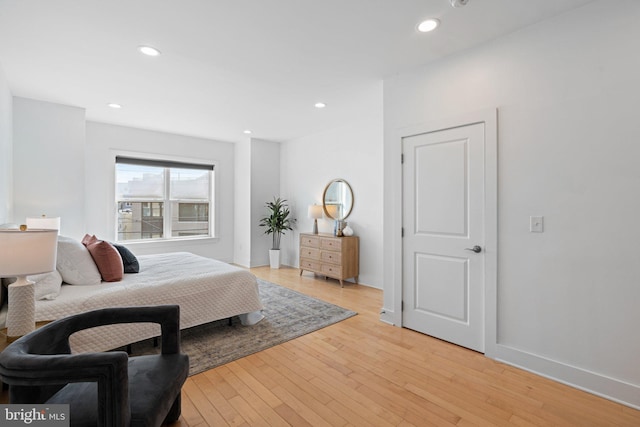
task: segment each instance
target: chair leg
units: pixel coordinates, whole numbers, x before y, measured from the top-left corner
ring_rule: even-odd
[[[179,393],[175,400],[164,421],[164,424],[168,424],[174,422],[178,420],[181,414],[181,393]]]

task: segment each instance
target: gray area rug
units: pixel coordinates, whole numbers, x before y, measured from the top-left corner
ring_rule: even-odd
[[[243,357],[282,343],[341,321],[353,316],[357,313],[263,280],[258,279],[260,296],[264,307],[263,313],[266,317],[254,326],[243,326],[237,317],[232,318],[232,325],[225,319],[183,330],[181,335],[183,352],[190,356],[190,375],[194,375]],[[147,340],[132,345],[132,354],[147,354],[159,351],[158,347],[154,348],[152,340]]]

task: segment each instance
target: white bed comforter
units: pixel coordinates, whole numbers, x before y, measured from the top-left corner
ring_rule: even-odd
[[[237,315],[252,313],[248,321],[246,316],[242,316],[243,323],[254,324],[263,317],[257,313],[263,308],[259,297],[257,279],[249,271],[215,260],[184,252],[139,256],[140,274],[125,274],[123,281],[89,286],[63,285],[59,296],[54,300],[36,301],[36,321],[55,320],[69,315],[96,309],[110,307],[145,305],[179,304],[181,313],[180,324],[182,329]],[[86,330],[72,336],[72,348],[74,352],[101,351],[117,348],[124,345],[160,335],[159,324],[124,324]]]

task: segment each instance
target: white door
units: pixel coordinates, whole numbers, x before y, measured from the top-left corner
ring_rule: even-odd
[[[402,326],[484,353],[484,292],[485,280],[484,257],[485,233],[484,229],[485,171],[485,123],[477,123],[403,138],[403,322]]]

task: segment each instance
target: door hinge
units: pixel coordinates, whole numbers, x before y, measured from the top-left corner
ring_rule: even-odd
[[[404,155],[402,152],[401,157],[401,164],[405,163],[404,162]]]
[[[404,301],[401,301],[401,311],[404,311]]]
[[[401,237],[404,237],[404,229],[402,226],[401,231]]]

